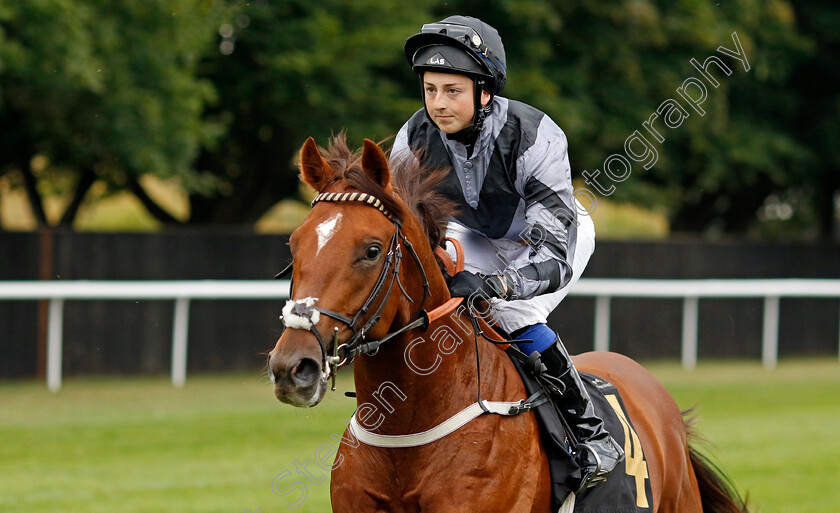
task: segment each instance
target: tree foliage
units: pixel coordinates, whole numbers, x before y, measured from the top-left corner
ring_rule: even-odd
[[[423,2],[401,3],[375,0],[310,2],[301,0],[280,2],[239,2],[221,31],[220,51],[206,58],[201,74],[216,85],[220,101],[208,114],[228,128],[223,144],[204,149],[198,167],[218,178],[223,187],[214,195],[193,194],[191,198],[192,221],[197,222],[253,222],[281,198],[297,195],[298,181],[292,163],[303,141],[311,135],[324,145],[330,135],[346,128],[351,139],[360,144],[363,137],[382,139],[394,134],[409,113],[417,108],[414,92],[417,87],[405,65],[401,50],[403,41],[426,15]]]
[[[402,42],[423,24],[455,13],[477,16],[498,28],[507,46],[509,79],[506,95],[533,104],[550,114],[568,134],[573,173],[602,185],[583,184],[597,195],[662,208],[675,231],[711,233],[768,233],[768,227],[832,236],[837,230],[840,105],[837,90],[839,8],[812,0],[665,1],[661,0],[502,0],[490,3],[467,0],[404,2],[376,0],[277,1],[167,0],[113,4],[79,0],[0,0],[0,120],[4,127],[0,150],[0,172],[20,169],[37,212],[40,191],[53,182],[54,169],[72,174],[76,197],[64,218],[69,221],[93,179],[131,190],[164,222],[177,221],[145,195],[136,178],[144,173],[179,177],[190,193],[190,223],[252,223],[279,200],[299,194],[293,160],[304,138],[314,136],[320,141],[345,128],[352,142],[391,137],[420,103],[418,85],[402,54]],[[681,123],[671,129],[652,117],[670,99],[687,112]],[[705,84],[706,97],[698,111],[678,91],[691,77]],[[645,137],[656,158],[639,161],[628,154],[627,141],[636,133]],[[715,88],[691,62],[703,63],[714,55],[732,71],[728,75],[713,64],[708,71],[720,84]],[[622,155],[632,166],[624,175],[604,166],[612,155]],[[740,43],[748,62],[741,63],[719,49],[734,49]],[[50,164],[42,169],[30,165],[34,156],[45,157]],[[661,142],[643,124],[657,126]]]
[[[509,43],[510,93],[545,109],[569,135],[571,164],[576,174],[600,172],[598,196],[661,206],[668,214],[674,231],[745,233],[755,226],[759,210],[772,197],[800,198],[819,158],[811,141],[797,135],[794,125],[807,95],[792,80],[814,52],[812,32],[802,29],[790,3],[782,1],[688,2],[657,2],[649,0],[580,1],[566,2],[547,0],[523,4],[513,0],[497,3],[486,16],[500,27]],[[669,99],[679,102],[688,116],[677,128],[666,128],[661,120],[651,122],[664,141],[660,142],[642,126]],[[657,155],[648,159],[649,168],[629,157],[625,143],[637,131],[649,141]],[[677,91],[692,76],[704,83],[707,96],[698,112]],[[728,76],[714,64],[708,68],[719,84],[716,88],[690,63],[693,58],[701,64],[714,54],[732,71]],[[738,61],[718,51],[719,46],[735,49],[732,33],[736,33],[748,60],[749,71]],[[633,165],[628,173],[613,161],[613,180],[607,176],[607,158],[620,153]],[[481,13],[483,4],[466,0],[455,7],[467,12]],[[820,220],[824,234],[829,232],[835,215],[828,210]],[[808,217],[812,205],[798,204],[798,214]],[[809,83],[820,82],[818,72],[809,76]],[[826,194],[836,194],[836,184]]]
[[[40,224],[47,224],[41,199],[58,172],[65,171],[73,175],[73,199],[59,222],[69,225],[93,181],[101,180],[115,188],[130,188],[142,198],[145,194],[137,180],[144,172],[164,176],[195,176],[192,165],[200,145],[213,137],[214,125],[203,118],[204,105],[215,96],[212,84],[197,77],[196,65],[214,39],[205,29],[219,8],[204,0],[156,0],[140,2],[95,2],[88,0],[34,0],[23,2],[2,1],[0,8],[0,122],[4,128],[0,148],[0,173],[15,169],[23,175],[31,205]],[[31,166],[36,154],[48,159],[47,166]]]

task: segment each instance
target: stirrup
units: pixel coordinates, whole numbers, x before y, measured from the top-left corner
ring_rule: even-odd
[[[609,472],[602,471],[601,460],[595,449],[584,443],[579,443],[576,448],[576,452],[580,453],[581,449],[587,451],[593,456],[595,463],[594,469],[591,465],[581,466],[582,476],[581,483],[576,492],[577,496],[588,490],[606,481]]]

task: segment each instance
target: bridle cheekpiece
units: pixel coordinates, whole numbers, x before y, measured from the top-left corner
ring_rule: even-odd
[[[375,208],[393,223],[395,230],[390,242],[382,270],[368,298],[352,318],[335,311],[309,304],[308,308],[344,323],[352,332],[351,338],[342,343],[338,343],[338,327],[333,328],[332,355],[327,355],[327,348],[323,337],[316,326],[317,321],[292,326],[287,324],[288,328],[304,329],[313,333],[321,348],[324,368],[329,368],[327,375],[332,377],[332,390],[335,390],[335,372],[337,368],[347,364],[355,357],[364,354],[375,355],[383,343],[409,330],[428,327],[428,315],[423,309],[424,303],[431,295],[428,279],[419,257],[411,243],[401,232],[402,221],[386,209],[381,200],[370,194],[358,192],[319,193],[312,201],[312,206],[322,202],[358,202]],[[424,294],[413,320],[401,328],[388,334],[381,339],[366,341],[365,336],[381,319],[381,314],[391,294],[395,282],[410,303],[414,302],[405,290],[400,280],[399,275],[402,253],[401,246],[404,246],[415,262],[422,275]],[[373,313],[361,327],[356,326],[372,307],[374,302],[386,285],[387,281],[387,288],[381,301]],[[284,277],[292,270],[293,262],[275,277]],[[284,311],[298,306],[298,302],[290,298]]]

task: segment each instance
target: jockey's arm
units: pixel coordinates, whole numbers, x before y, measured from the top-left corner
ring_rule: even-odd
[[[535,296],[556,291],[568,284],[572,277],[572,268],[569,262],[573,261],[574,245],[577,225],[567,141],[564,133],[547,115],[540,124],[536,141],[517,161],[518,173],[516,187],[526,204],[526,219],[529,227],[519,235],[530,247],[528,265],[505,268],[504,277],[512,291],[506,299],[529,299]]]

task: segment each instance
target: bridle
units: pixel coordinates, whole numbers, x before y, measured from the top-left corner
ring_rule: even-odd
[[[332,318],[346,325],[352,334],[348,340],[338,344],[338,327],[334,327],[331,356],[327,354],[327,348],[323,336],[317,328],[315,322],[309,322],[308,330],[316,337],[322,352],[322,363],[332,377],[332,390],[335,390],[335,372],[337,368],[345,365],[361,354],[375,355],[382,344],[412,329],[428,327],[429,320],[428,315],[423,309],[424,304],[431,295],[427,276],[420,259],[411,243],[401,231],[402,221],[389,212],[378,198],[370,194],[358,192],[337,193],[320,193],[312,201],[312,206],[321,202],[356,202],[368,205],[376,209],[392,222],[395,229],[390,241],[382,270],[369,296],[352,318],[335,311],[312,305],[305,305],[290,299],[287,304],[292,303],[298,315],[310,318],[315,311]],[[423,282],[423,297],[411,322],[377,340],[366,340],[365,335],[381,320],[381,314],[389,300],[395,282],[409,302],[414,303],[401,283],[399,275],[402,257],[402,245],[408,251],[420,271]],[[284,278],[293,268],[293,261],[274,278]],[[369,312],[380,295],[382,295],[380,302],[371,315],[364,320],[365,315]],[[290,287],[290,298],[294,296]]]

